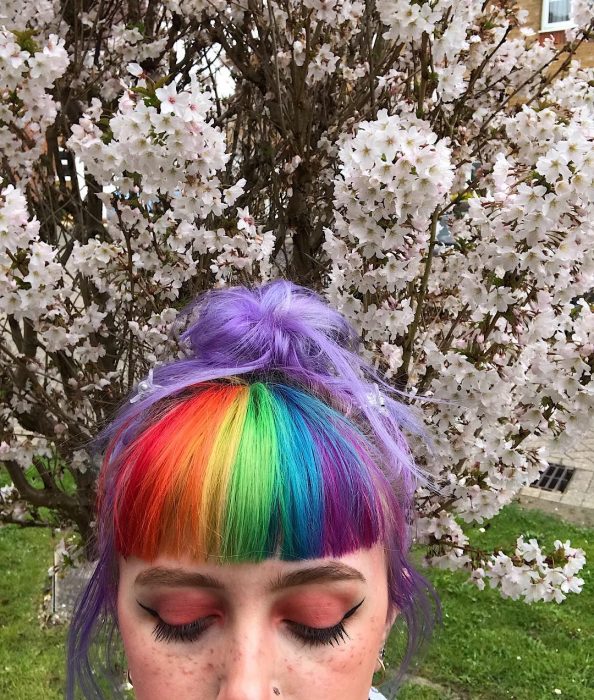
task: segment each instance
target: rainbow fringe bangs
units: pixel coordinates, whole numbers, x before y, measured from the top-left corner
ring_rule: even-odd
[[[117,550],[125,556],[134,555],[150,561],[162,552],[173,556],[186,555],[201,561],[213,557],[220,561],[256,561],[276,556],[289,561],[341,555],[383,541],[386,531],[385,514],[399,510],[388,481],[372,457],[373,451],[366,437],[348,419],[310,394],[281,383],[226,384],[209,382],[193,387],[198,391],[169,410],[140,434],[121,454],[114,484],[114,531]]]

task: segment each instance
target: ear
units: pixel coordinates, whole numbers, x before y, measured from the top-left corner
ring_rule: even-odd
[[[390,606],[387,615],[383,633],[382,638],[382,649],[385,645],[388,637],[392,627],[400,611],[396,606]],[[379,672],[381,667],[379,660],[379,654],[380,650],[378,650],[378,659],[375,665],[374,672]]]

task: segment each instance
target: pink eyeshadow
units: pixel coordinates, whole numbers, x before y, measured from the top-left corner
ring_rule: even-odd
[[[334,626],[340,622],[352,605],[348,598],[311,593],[302,593],[292,596],[286,600],[279,603],[276,608],[276,613],[279,617],[308,626],[321,628]]]
[[[181,625],[193,622],[200,618],[215,616],[222,616],[221,604],[211,596],[206,596],[198,594],[170,594],[157,597],[151,606],[158,614],[161,619],[165,622],[174,625]]]

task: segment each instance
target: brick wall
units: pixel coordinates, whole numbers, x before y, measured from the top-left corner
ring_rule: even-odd
[[[542,7],[543,3],[542,0],[519,0],[519,5],[524,9],[528,9],[529,15],[527,25],[536,31],[540,40],[548,36],[553,36],[558,43],[565,43],[564,30],[553,32],[546,32],[540,33]],[[594,39],[587,41],[583,41],[576,53],[576,57],[583,66],[594,67]],[[510,36],[515,37],[519,35],[519,31],[513,30]]]

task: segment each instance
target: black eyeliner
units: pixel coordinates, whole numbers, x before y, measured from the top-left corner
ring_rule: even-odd
[[[352,616],[362,604],[366,598],[364,598],[345,614],[339,623],[331,627],[325,628],[319,628],[311,627],[298,623],[288,623],[292,633],[305,643],[311,645],[319,645],[328,644],[332,646],[336,643],[337,644],[341,641],[346,641],[345,638],[350,638],[344,626],[345,620]]]
[[[346,620],[348,618],[353,615],[356,611],[362,604],[364,602],[365,598],[364,597],[361,601],[350,610],[346,613],[342,619],[342,621]]]
[[[137,604],[142,608],[148,612],[154,617],[159,618],[158,613],[154,610],[147,607],[141,603],[137,600],[136,599]]]

